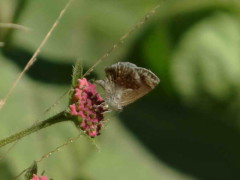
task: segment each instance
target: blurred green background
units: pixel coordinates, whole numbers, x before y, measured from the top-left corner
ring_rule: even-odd
[[[143,67],[149,68],[160,77],[161,83],[156,89],[135,103],[128,106],[120,113],[111,113],[106,115],[107,125],[102,131],[102,135],[96,138],[96,143],[99,147],[100,151],[87,138],[81,138],[76,142],[62,149],[40,164],[39,173],[44,170],[48,176],[57,180],[147,180],[233,180],[240,179],[240,66],[240,0],[166,0],[151,19],[143,26],[130,36],[124,44],[113,52],[107,59],[96,68],[89,78],[100,79],[104,77],[104,67],[119,61],[129,61]],[[117,41],[121,35],[125,33],[160,1],[154,0],[124,0],[120,1],[112,0],[93,0],[89,1],[75,0],[46,44],[40,54],[37,61],[25,75],[4,107],[0,112],[0,138],[5,137],[31,125],[38,120],[48,117],[65,108],[67,104],[67,96],[56,108],[52,109],[50,113],[43,115],[43,111],[54,103],[59,96],[70,87],[72,67],[76,59],[82,59],[85,71]],[[31,31],[16,30],[0,27],[0,42],[4,42],[5,46],[0,49],[0,97],[4,96],[14,80],[30,58],[48,31],[67,1],[63,0],[54,1],[50,0],[33,1],[29,0],[0,0],[0,22],[12,22],[29,27]],[[7,180],[31,164],[33,160],[39,159],[43,154],[48,152],[68,139],[77,135],[77,130],[72,124],[64,123],[43,130],[20,141],[14,147],[0,163],[0,179]],[[1,156],[10,147],[1,148]]]

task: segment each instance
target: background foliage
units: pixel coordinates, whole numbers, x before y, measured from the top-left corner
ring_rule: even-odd
[[[161,83],[155,90],[135,103],[127,107],[119,114],[112,113],[108,115],[109,123],[95,142],[100,146],[100,153],[90,141],[84,138],[66,147],[41,163],[40,170],[45,170],[48,176],[58,180],[65,179],[77,180],[88,179],[101,180],[120,179],[139,179],[186,180],[190,179],[219,180],[239,179],[240,161],[240,148],[239,144],[240,132],[239,120],[240,94],[240,2],[236,0],[166,0],[153,18],[149,21],[134,34],[105,61],[96,68],[90,78],[98,79],[103,77],[104,67],[118,61],[130,61],[136,64],[150,69],[160,77]],[[0,137],[5,137],[34,123],[38,119],[43,119],[54,114],[66,106],[68,100],[63,100],[61,104],[46,115],[41,114],[47,108],[70,86],[72,66],[77,58],[83,59],[84,71],[97,60],[121,35],[127,31],[154,6],[159,2],[155,0],[143,0],[139,1],[125,0],[120,1],[108,0],[96,1],[98,0],[84,1],[77,0],[67,12],[43,49],[37,61],[21,81],[5,106],[0,112],[1,121],[0,132]],[[39,1],[21,0],[0,0],[0,22],[13,22],[29,27],[31,31],[24,31],[0,28],[0,41],[5,42],[5,46],[0,49],[0,97],[5,94],[18,74],[24,67],[65,4],[66,0],[51,1],[43,0]],[[62,143],[70,137],[77,135],[77,129],[71,124],[64,123],[43,130],[20,141],[6,157],[0,161],[0,171],[1,179],[9,179],[31,164],[33,160],[38,159],[44,154]],[[1,152],[2,156],[7,148],[3,148]]]

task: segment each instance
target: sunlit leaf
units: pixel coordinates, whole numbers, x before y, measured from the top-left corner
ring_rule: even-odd
[[[239,87],[240,68],[240,55],[239,51],[240,43],[240,27],[239,20],[230,14],[217,12],[210,17],[204,19],[189,30],[182,38],[178,48],[175,51],[172,63],[172,76],[174,84],[182,98],[195,101],[204,97],[210,97],[220,101],[228,99]]]

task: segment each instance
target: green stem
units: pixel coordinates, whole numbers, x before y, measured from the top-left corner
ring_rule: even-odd
[[[60,122],[71,121],[73,120],[69,118],[65,115],[65,111],[63,111],[47,119],[37,123],[30,127],[25,130],[19,132],[15,134],[4,139],[0,140],[0,147],[2,147],[8,144],[21,139],[22,138],[30,134],[35,132],[52,125]]]

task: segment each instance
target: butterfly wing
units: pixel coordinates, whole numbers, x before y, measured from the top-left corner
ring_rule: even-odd
[[[135,65],[131,63],[127,62],[121,62],[114,64],[105,69],[106,74],[108,82],[113,82],[115,86],[115,92],[121,91],[121,97],[118,103],[119,103],[120,106],[125,106],[135,101],[143,96],[149,92],[156,87],[156,86],[160,81],[158,77],[153,73],[151,71],[144,68],[138,67]]]
[[[107,77],[107,81],[110,83],[112,83],[119,88],[128,89],[132,89],[139,88],[140,86],[139,76],[137,72],[136,73],[135,68],[137,68],[137,66],[131,63],[127,62],[120,62],[115,64],[114,64],[106,68],[105,71]]]

